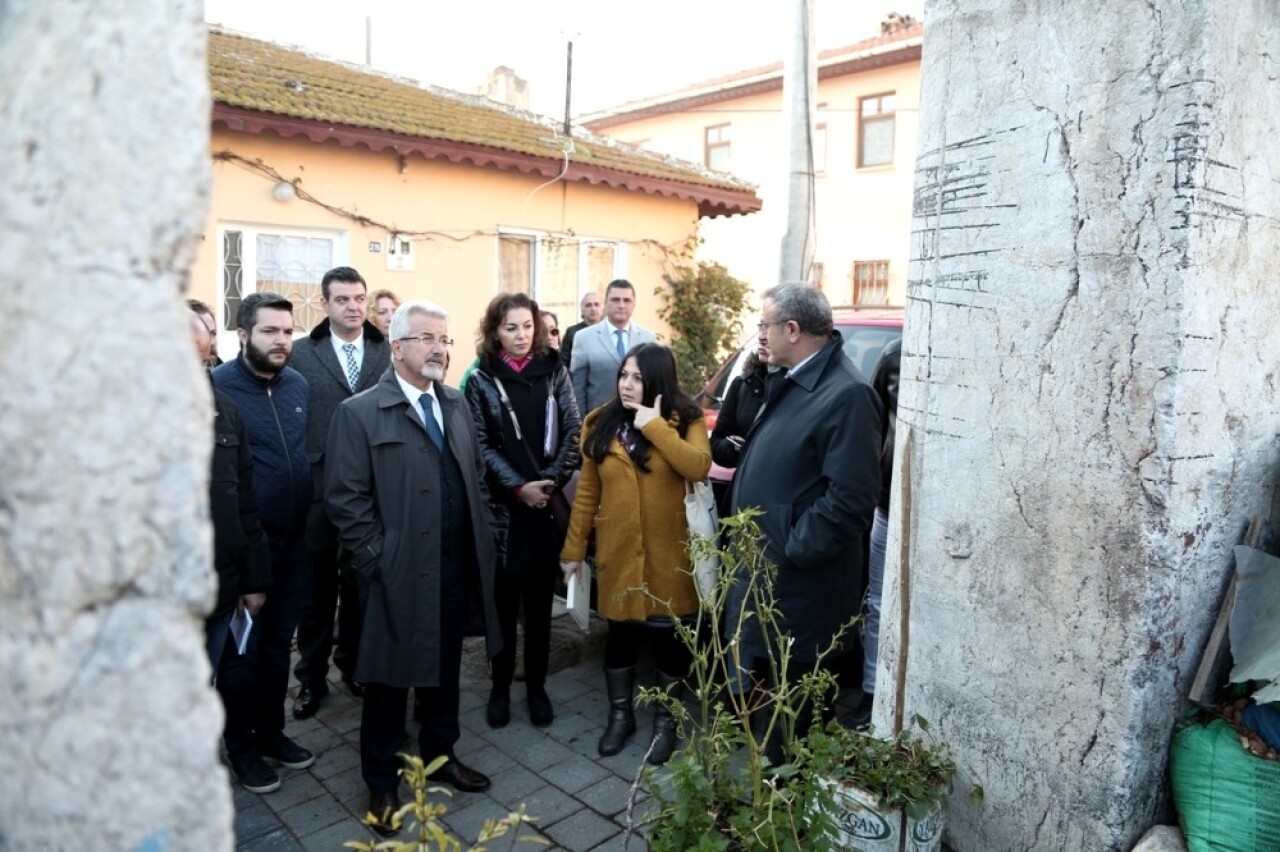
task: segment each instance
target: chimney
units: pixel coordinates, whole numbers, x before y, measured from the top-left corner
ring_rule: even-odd
[[[490,99],[503,104],[525,110],[529,109],[529,89],[528,82],[516,74],[511,68],[504,66],[498,66],[490,73],[487,83],[482,93]]]

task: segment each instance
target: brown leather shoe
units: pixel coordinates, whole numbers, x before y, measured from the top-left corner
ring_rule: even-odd
[[[382,793],[370,790],[368,813],[366,823],[374,832],[383,837],[392,837],[399,833],[399,829],[392,824],[392,816],[399,811],[401,804],[396,791]]]
[[[462,792],[482,792],[490,787],[490,779],[483,774],[462,764],[456,758],[450,760],[428,778],[432,781],[445,783]]]

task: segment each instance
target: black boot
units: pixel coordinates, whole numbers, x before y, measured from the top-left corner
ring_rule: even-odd
[[[652,744],[647,757],[647,763],[658,766],[665,764],[675,749],[678,739],[675,721],[667,705],[663,703],[656,703],[655,710]],[[683,682],[681,678],[668,675],[659,670],[657,674],[657,686],[668,693],[671,700],[680,700],[683,693]]]
[[[614,755],[621,751],[627,740],[636,730],[636,724],[633,703],[633,694],[635,679],[635,666],[616,669],[605,668],[605,678],[610,707],[607,726],[598,743],[598,751],[601,756]]]

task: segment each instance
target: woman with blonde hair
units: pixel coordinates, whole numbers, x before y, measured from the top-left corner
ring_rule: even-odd
[[[648,638],[655,644],[658,686],[677,695],[690,663],[689,652],[674,630],[674,619],[695,615],[699,604],[686,549],[685,483],[704,479],[711,466],[710,442],[701,409],[679,388],[674,357],[667,348],[647,342],[628,351],[617,374],[617,397],[587,415],[583,425],[583,464],[560,564],[568,577],[580,572],[588,535],[595,528],[599,612],[609,621],[604,669],[610,708],[607,725],[597,747],[601,755],[617,754],[636,727],[633,698],[638,643]],[[653,739],[647,761],[656,765],[665,763],[677,744],[673,716],[660,706],[655,711]]]

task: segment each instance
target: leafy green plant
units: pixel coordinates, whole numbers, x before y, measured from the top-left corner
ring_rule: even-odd
[[[648,689],[643,691],[644,700],[664,702],[678,722],[684,743],[661,773],[645,767],[637,783],[653,797],[646,814],[646,840],[651,850],[812,850],[830,847],[825,805],[831,796],[801,764],[806,750],[795,735],[795,725],[804,704],[810,703],[819,714],[835,690],[835,678],[820,665],[839,639],[823,652],[812,670],[796,671],[787,642],[783,641],[773,594],[776,569],[762,554],[756,510],[749,509],[721,521],[725,544],[694,538],[689,549],[695,558],[713,548],[719,551],[722,568],[721,578],[692,621],[675,620],[680,638],[693,653],[689,679],[697,712],[663,691]],[[752,661],[741,658],[741,636],[753,617],[771,638],[771,684],[754,683],[745,674]],[[718,631],[736,577],[747,600],[735,622]],[[779,766],[770,763],[767,744],[780,736],[786,758]]]
[[[658,315],[671,327],[673,334],[671,346],[676,360],[681,387],[693,394],[704,385],[726,355],[740,346],[743,328],[740,319],[746,309],[750,286],[730,275],[724,267],[718,264],[701,262],[693,266],[680,266],[664,276],[666,288],[658,287],[654,293],[664,300]]]
[[[881,738],[871,728],[850,730],[832,722],[824,729],[813,730],[806,739],[809,769],[837,782],[855,785],[878,799],[879,807],[885,811],[901,809],[912,819],[923,819],[938,808],[946,808],[957,768],[950,749],[945,743],[928,741],[907,728],[890,738]],[[981,802],[982,788],[974,785],[969,794],[976,805]],[[922,733],[928,733],[929,723],[918,715],[913,720]]]
[[[463,852],[463,844],[440,824],[439,818],[449,810],[442,802],[430,801],[429,794],[453,795],[449,789],[430,785],[429,776],[446,764],[448,757],[440,756],[427,765],[417,756],[401,752],[400,756],[405,765],[400,772],[413,792],[412,798],[390,817],[391,825],[398,829],[407,827],[410,837],[406,839],[394,838],[382,841],[351,841],[344,843],[344,847],[366,852]],[[464,847],[470,852],[485,852],[485,844],[514,831],[513,838],[519,841],[547,845],[547,840],[537,836],[519,836],[521,826],[537,820],[527,815],[523,805],[501,819],[486,819],[475,845]],[[367,814],[366,822],[375,821],[375,815]]]
[[[763,555],[757,510],[748,509],[721,521],[722,542],[693,537],[688,547],[694,560],[715,550],[721,558],[722,575],[692,621],[674,620],[679,636],[693,654],[689,680],[696,708],[692,712],[682,701],[656,689],[643,690],[644,700],[664,702],[678,722],[683,744],[661,772],[644,767],[633,790],[630,812],[641,787],[652,796],[644,819],[647,843],[654,852],[687,850],[825,850],[835,845],[835,783],[854,783],[879,799],[885,809],[902,808],[916,820],[946,804],[956,769],[949,747],[907,730],[892,738],[878,738],[872,730],[848,730],[833,721],[797,736],[796,723],[803,707],[810,704],[817,719],[837,690],[834,677],[821,665],[856,619],[845,625],[810,670],[799,670],[792,659],[773,592],[777,569]],[[744,672],[751,661],[741,658],[741,637],[751,617],[763,628],[774,676],[770,685],[744,681]],[[737,619],[723,624],[731,587],[738,582],[746,602]],[[785,759],[778,766],[770,763],[768,743],[780,735]],[[969,796],[980,804],[982,790],[975,784]],[[929,723],[916,716],[915,725],[925,734]]]

